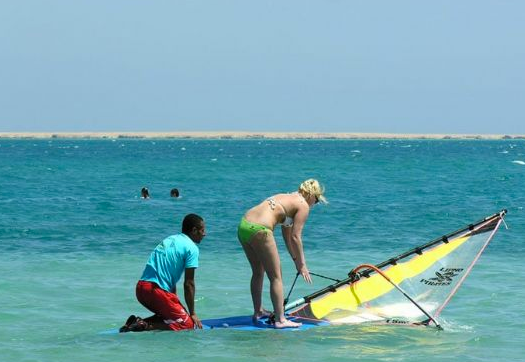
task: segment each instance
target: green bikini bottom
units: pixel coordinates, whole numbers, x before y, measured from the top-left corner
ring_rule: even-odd
[[[265,226],[255,223],[249,222],[243,217],[238,227],[238,238],[241,243],[249,243],[253,236],[258,232],[263,231],[267,233],[272,231],[271,229]]]

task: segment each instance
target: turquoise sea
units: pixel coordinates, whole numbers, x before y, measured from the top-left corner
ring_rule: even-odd
[[[280,140],[120,139],[92,140],[16,140],[0,139],[0,361],[290,361],[525,361],[525,140]],[[314,206],[304,232],[305,253],[310,271],[340,279],[351,269],[361,263],[377,263],[506,208],[508,229],[501,228],[463,285],[440,316],[444,330],[398,326],[331,326],[302,331],[267,330],[254,332],[229,330],[133,333],[105,335],[100,332],[120,326],[130,314],[149,315],[134,298],[134,286],[153,247],[166,236],[178,232],[183,215],[194,211],[206,219],[208,234],[201,244],[201,265],[197,272],[197,313],[203,319],[252,313],[249,291],[250,268],[236,239],[236,224],[246,209],[273,193],[292,191],[306,178],[315,177],[325,185],[329,204]],[[279,235],[286,292],[290,286],[295,272]],[[327,281],[315,277],[313,287],[298,282],[291,300],[327,285]],[[169,198],[169,190],[175,186],[181,191],[180,199]],[[152,199],[140,199],[140,189],[148,186]],[[265,305],[271,306],[265,292]]]

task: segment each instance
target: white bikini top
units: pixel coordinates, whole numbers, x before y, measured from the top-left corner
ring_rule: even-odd
[[[292,217],[288,216],[286,210],[286,209],[282,204],[278,202],[272,197],[271,197],[267,199],[267,200],[271,209],[274,210],[275,210],[276,205],[279,204],[282,208],[284,212],[285,216],[285,220],[280,224],[285,227],[292,227],[294,222]]]

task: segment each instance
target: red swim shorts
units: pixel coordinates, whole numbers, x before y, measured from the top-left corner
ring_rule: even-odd
[[[158,286],[156,283],[141,280],[137,283],[136,290],[136,297],[141,304],[156,315],[160,316],[171,329],[176,331],[186,329],[194,329],[194,323],[192,319],[189,315],[176,294],[166,291]]]

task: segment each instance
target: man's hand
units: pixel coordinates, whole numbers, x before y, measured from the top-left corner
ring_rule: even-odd
[[[197,316],[196,314],[189,315],[192,319],[195,325],[195,329],[202,329],[202,324],[200,320]]]

